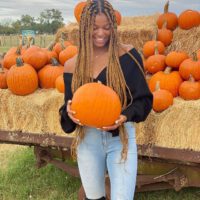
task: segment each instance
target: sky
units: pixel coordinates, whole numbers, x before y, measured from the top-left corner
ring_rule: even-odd
[[[68,24],[67,23],[75,21],[75,19],[73,15],[73,11],[75,6],[81,0],[0,0],[0,23],[7,21],[20,19],[22,15],[26,15],[27,14],[35,18],[39,17],[40,13],[46,9],[52,9],[54,8],[60,10],[64,19],[64,23]],[[163,11],[163,7],[166,1],[167,0],[109,0],[113,7],[121,12],[122,16],[133,16],[150,15],[161,12]],[[187,9],[192,9],[200,11],[200,0],[170,0],[170,11],[174,12],[178,15],[183,11]]]

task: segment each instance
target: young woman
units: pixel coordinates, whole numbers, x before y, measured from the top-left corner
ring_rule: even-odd
[[[113,8],[109,2],[105,0],[93,0],[87,2],[81,17],[79,35],[79,50],[78,55],[65,63],[65,67],[64,80],[66,89],[65,94],[65,104],[60,108],[61,122],[61,126],[66,133],[71,133],[76,129],[77,136],[72,146],[76,151],[78,165],[83,186],[87,197],[86,199],[105,199],[105,173],[108,172],[111,184],[111,200],[133,200],[136,182],[137,168],[137,150],[135,136],[135,128],[133,122],[140,122],[145,120],[152,107],[152,95],[149,90],[144,76],[142,60],[136,49],[131,45],[122,44],[118,42],[117,33],[117,24]],[[89,82],[99,82],[110,87],[119,95],[122,105],[122,112],[115,124],[111,126],[99,129],[83,126],[79,120],[74,117],[74,111],[70,109],[71,101],[74,92],[82,85]]]

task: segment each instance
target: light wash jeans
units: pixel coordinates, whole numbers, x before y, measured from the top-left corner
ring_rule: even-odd
[[[105,174],[107,170],[108,172],[111,184],[111,200],[133,200],[135,190],[137,170],[137,149],[135,137],[135,129],[133,123],[128,122],[124,124],[128,134],[128,153],[126,161],[121,160],[121,156],[122,144],[119,136],[113,137],[111,133],[103,131],[98,130],[94,128],[86,127],[86,134],[84,139],[79,145],[77,149],[77,157],[78,165],[82,183],[86,194],[87,198],[92,199],[97,199],[101,197],[105,196]]]

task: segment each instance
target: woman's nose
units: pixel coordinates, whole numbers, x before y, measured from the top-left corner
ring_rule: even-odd
[[[98,29],[96,33],[99,37],[100,36],[104,35],[104,30],[102,29]]]

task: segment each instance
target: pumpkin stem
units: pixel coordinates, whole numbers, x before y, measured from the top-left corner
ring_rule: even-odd
[[[2,64],[0,62],[0,73],[4,73],[4,69]]]
[[[56,58],[52,57],[51,60],[52,66],[59,66],[60,64]]]
[[[168,13],[169,5],[169,0],[168,0],[165,5],[164,8],[164,13]]]
[[[157,41],[155,41],[154,50],[154,55],[158,55],[159,54]]]
[[[17,57],[16,60],[16,66],[19,67],[23,66],[24,65],[22,59],[19,57]]]
[[[52,51],[54,46],[56,43],[55,39],[54,41],[50,42],[50,43],[47,47],[48,50],[51,51]]]
[[[197,52],[193,52],[192,55],[193,61],[198,61]]]
[[[171,67],[167,66],[165,70],[164,71],[165,74],[170,74],[172,69]]]
[[[160,90],[160,81],[156,81],[155,90],[156,91]]]
[[[191,82],[195,82],[195,80],[193,76],[192,75],[191,73],[189,76],[189,81]]]

